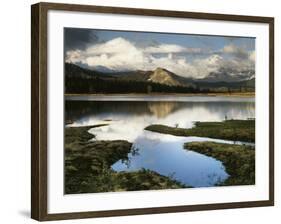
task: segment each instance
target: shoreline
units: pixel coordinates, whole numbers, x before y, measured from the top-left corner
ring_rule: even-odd
[[[146,127],[145,126],[145,130],[156,132],[164,134],[168,134],[176,136],[183,136],[187,137],[191,136],[204,137],[220,139],[228,140],[233,141],[241,141],[245,142],[254,143],[255,141],[255,130],[254,128],[255,120],[251,119],[246,120],[227,120],[219,122],[195,122],[195,126],[191,128],[181,128],[158,124],[152,124]]]
[[[64,186],[66,194],[111,192],[150,190],[171,189],[188,188],[190,187],[168,176],[161,175],[155,171],[147,169],[142,169],[130,172],[123,171],[119,172],[112,169],[111,166],[119,160],[129,161],[128,154],[131,152],[133,143],[125,140],[103,140],[89,141],[96,136],[88,132],[88,129],[103,126],[103,124],[96,125],[77,127],[65,127],[65,157],[64,161],[65,173],[65,186]]]
[[[193,141],[195,142],[189,142],[184,144],[184,149],[196,152],[216,159],[222,162],[229,176],[227,179],[222,182],[217,184],[217,186],[224,186],[247,185],[255,185],[255,147],[251,146],[231,144],[218,143],[212,142],[199,142]]]
[[[176,180],[169,176],[162,175],[153,170],[143,169],[131,172],[125,171],[114,171],[111,167],[114,163],[120,160],[129,161],[128,154],[131,152],[133,143],[126,140],[104,140],[88,141],[96,136],[88,132],[89,129],[106,125],[104,124],[99,124],[77,127],[65,127],[65,155],[66,183],[65,188],[67,193],[71,194],[82,193],[114,192],[123,191],[153,190],[187,188],[192,187]],[[222,162],[227,172],[230,176],[222,182],[218,182],[216,186],[251,185],[255,183],[255,146],[230,144],[211,142],[193,142],[184,143],[183,149],[193,151],[213,158]],[[252,132],[247,127],[253,128],[252,124],[255,120],[229,120],[222,122],[197,122],[195,128],[187,129],[157,125],[150,125],[144,129],[161,133],[179,136],[198,136],[224,139],[236,141],[255,139],[246,133]],[[218,128],[223,131],[218,132]]]
[[[137,93],[117,94],[90,94],[70,93],[65,93],[64,95],[65,97],[78,96],[96,96],[105,97],[103,96],[110,97],[123,97],[127,96],[134,97],[147,97],[152,96],[150,97],[159,96],[203,96],[210,96],[215,97],[219,96],[232,97],[255,97],[255,93],[253,92],[248,92],[242,93],[236,92],[238,93],[171,93],[157,93],[147,94]]]

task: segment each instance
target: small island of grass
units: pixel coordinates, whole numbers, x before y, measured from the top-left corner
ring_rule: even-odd
[[[220,139],[231,140],[236,141],[255,142],[255,120],[227,120],[220,122],[195,122],[195,127],[188,129],[156,124],[152,125],[146,127],[145,130],[147,130],[164,134],[169,134],[177,136],[191,136],[206,137]]]
[[[232,144],[227,144],[211,142],[189,142],[184,144],[185,149],[197,152],[214,158],[221,161],[225,167],[227,173],[230,175],[228,179],[218,184],[219,185],[227,186],[234,185],[250,185],[255,184],[255,147],[251,146]],[[228,120],[221,122],[196,122],[194,128],[187,129],[162,125],[151,125],[145,128],[146,130],[178,136],[191,136],[206,137],[218,139],[222,139],[236,141],[255,142],[255,120]]]
[[[184,144],[184,149],[194,151],[205,155],[213,157],[218,160],[222,161],[223,165],[225,166],[226,172],[231,176],[223,182],[218,184],[219,185],[227,186],[236,185],[251,185],[255,184],[255,152],[254,147],[250,146],[218,143],[210,142],[190,142]]]

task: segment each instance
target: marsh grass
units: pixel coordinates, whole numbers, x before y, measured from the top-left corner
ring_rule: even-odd
[[[229,144],[218,143],[212,142],[190,142],[184,144],[184,149],[194,151],[205,155],[213,157],[218,160],[222,161],[222,162],[226,169],[226,172],[231,176],[226,180],[218,184],[219,185],[227,186],[231,185],[251,185],[255,184],[255,148],[252,146],[241,145]]]
[[[102,124],[98,125],[81,127],[65,127],[65,194],[88,193],[126,191],[169,189],[186,188],[187,186],[177,181],[172,177],[163,176],[153,171],[144,169],[133,172],[117,172],[111,169],[112,164],[120,160],[129,164],[128,153],[135,153],[131,143],[124,140],[104,141],[90,140],[96,137],[88,132],[89,129],[104,126],[109,124]],[[255,150],[253,146],[207,142],[191,142],[183,144],[185,149],[194,151],[214,158],[221,161],[225,167],[227,173],[231,176],[223,182],[216,184],[225,186],[234,185],[250,185],[255,184]],[[189,129],[159,125],[151,125],[145,128],[146,130],[179,136],[195,136],[240,141],[255,142],[255,120],[227,120],[222,122],[196,122],[193,128]]]
[[[255,120],[226,120],[222,122],[195,122],[195,127],[188,129],[156,124],[146,127],[145,130],[178,136],[191,136],[206,137],[220,139],[231,140],[236,141],[255,142]]]
[[[124,140],[104,141],[89,141],[95,136],[88,132],[89,129],[107,125],[102,123],[101,125],[82,127],[65,127],[65,194],[86,193],[108,192],[119,191],[149,190],[164,189],[172,189],[186,187],[186,186],[168,177],[163,176],[153,171],[143,169],[135,172],[116,172],[111,169],[111,165],[120,160],[128,161],[128,153],[132,151],[132,143]]]

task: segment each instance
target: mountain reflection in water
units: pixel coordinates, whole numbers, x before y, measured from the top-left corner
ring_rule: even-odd
[[[112,165],[112,169],[119,171],[131,171],[138,170],[142,168],[150,169],[166,176],[169,176],[188,185],[197,187],[212,186],[221,181],[225,180],[228,176],[221,162],[209,157],[183,149],[183,143],[194,141],[215,141],[219,142],[232,143],[231,141],[215,140],[206,138],[190,137],[181,137],[150,132],[143,129],[150,124],[161,124],[175,127],[190,128],[195,121],[221,121],[225,119],[246,119],[255,117],[255,107],[254,98],[224,97],[174,97],[173,99],[163,96],[157,101],[148,101],[149,98],[138,99],[134,101],[130,98],[124,101],[118,101],[118,98],[98,101],[98,98],[92,99],[81,97],[75,100],[66,98],[65,107],[65,117],[71,126],[76,126],[95,125],[107,122],[108,126],[90,129],[89,132],[95,135],[95,140],[126,140],[133,143],[133,147],[128,161],[119,161]]]

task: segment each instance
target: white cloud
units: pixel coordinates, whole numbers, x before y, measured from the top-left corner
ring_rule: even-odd
[[[96,44],[86,49],[86,54],[90,55],[109,54],[117,54],[121,53],[125,51],[130,51],[130,52],[134,51],[138,51],[136,47],[132,43],[127,40],[123,38],[119,37],[111,40],[104,43]]]
[[[239,50],[238,49],[235,45],[231,44],[229,45],[227,45],[223,47],[222,51],[225,53],[235,53]]]
[[[255,62],[255,56],[256,58],[255,51],[252,51],[249,56],[249,59],[254,62]]]
[[[85,60],[85,57],[82,51],[80,50],[69,50],[71,51],[67,51],[66,54],[66,61],[72,63],[76,63],[81,62]]]
[[[250,53],[248,51],[241,47],[239,47],[233,44],[229,44],[229,45],[224,46],[222,50],[222,53],[230,54],[238,58],[245,59],[249,59],[250,55]]]
[[[199,48],[188,48],[177,45],[171,44],[161,44],[157,46],[152,46],[144,48],[143,51],[146,53],[200,53],[201,51],[201,49]]]
[[[170,44],[160,44],[156,46],[143,47],[139,47],[134,43],[120,37],[103,43],[96,44],[87,48],[86,50],[71,50],[66,53],[66,61],[73,63],[81,63],[93,68],[99,66],[103,66],[113,70],[121,71],[124,70],[153,70],[158,67],[162,67],[182,76],[187,77],[203,78],[211,72],[216,72],[221,68],[230,69],[233,71],[241,71],[253,68],[254,64],[255,52],[248,52],[234,45],[227,45],[222,50],[217,53],[213,53],[209,52],[202,57],[204,50],[197,48],[189,48],[178,45]],[[188,61],[187,57],[177,54],[179,53],[194,54],[192,53],[201,54],[201,57],[192,56]],[[224,54],[232,55],[232,57],[224,57]]]

